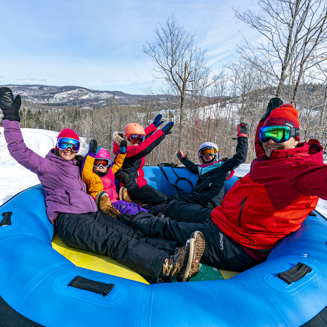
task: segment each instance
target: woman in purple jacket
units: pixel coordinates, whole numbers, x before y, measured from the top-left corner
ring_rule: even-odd
[[[175,278],[179,281],[185,281],[197,273],[200,267],[200,260],[204,251],[205,243],[204,238],[201,232],[194,232],[182,249],[176,249],[180,244],[174,242],[145,237],[141,232],[136,231],[103,212],[98,211],[94,201],[91,196],[86,193],[86,186],[81,177],[78,162],[75,158],[80,146],[78,135],[74,131],[67,129],[63,130],[58,136],[57,145],[43,158],[34,152],[25,145],[19,125],[19,111],[21,100],[19,95],[14,98],[11,90],[3,86],[0,90],[0,107],[4,115],[2,123],[4,128],[4,133],[10,154],[17,162],[37,175],[44,189],[47,214],[49,220],[54,225],[59,236],[68,246],[93,252],[111,257],[119,262],[136,271],[147,279],[158,282],[169,276]]]

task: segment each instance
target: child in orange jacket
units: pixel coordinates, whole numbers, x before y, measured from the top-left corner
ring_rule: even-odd
[[[97,146],[96,140],[91,140],[89,151],[84,159],[81,169],[81,175],[83,180],[87,186],[88,193],[95,199],[98,209],[106,213],[115,218],[116,218],[119,213],[134,214],[140,211],[148,211],[143,209],[136,204],[118,200],[118,196],[115,183],[115,174],[122,166],[126,156],[126,149],[127,141],[121,141],[120,148],[113,162],[111,164],[111,157],[109,151],[103,148]]]

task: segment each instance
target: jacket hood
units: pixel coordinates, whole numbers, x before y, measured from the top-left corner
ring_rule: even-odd
[[[113,134],[113,138],[114,142],[118,145],[120,145],[120,143],[123,139],[124,141],[123,133],[121,132],[114,132]],[[127,146],[135,146],[139,144],[134,144],[128,140],[127,141]]]

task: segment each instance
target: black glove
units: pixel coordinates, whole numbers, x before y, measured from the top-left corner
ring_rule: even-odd
[[[155,118],[153,122],[153,123],[156,128],[165,122],[163,121],[161,121],[162,115],[160,114],[158,114]]]
[[[237,137],[248,137],[249,125],[246,123],[241,123],[239,125],[238,123],[237,129],[237,133],[238,131]]]
[[[4,115],[3,119],[7,119],[11,121],[20,121],[19,111],[21,104],[21,99],[20,95],[17,95],[15,99],[12,92],[9,88],[5,87],[1,87],[0,90],[0,108],[1,108]]]
[[[95,155],[97,152],[97,141],[94,139],[92,139],[89,144],[89,151],[94,153]]]
[[[181,159],[185,157],[184,153],[180,150],[176,153],[176,155],[179,161],[181,161]]]
[[[263,122],[268,118],[270,114],[273,109],[277,108],[283,104],[283,102],[280,98],[276,97],[271,99],[270,99],[269,103],[267,107],[267,109],[261,120],[261,122]]]
[[[127,140],[122,140],[120,143],[120,152],[125,153],[127,149]]]
[[[172,133],[170,131],[174,125],[174,122],[170,122],[166,124],[162,129],[162,131],[163,131],[165,135],[170,134]]]

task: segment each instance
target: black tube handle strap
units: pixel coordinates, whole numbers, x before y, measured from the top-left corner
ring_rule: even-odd
[[[110,293],[114,286],[114,284],[109,284],[96,281],[85,278],[80,276],[76,276],[69,284],[68,286],[71,286],[76,288],[93,292],[98,294],[102,294],[104,297]]]
[[[168,183],[176,189],[178,193],[186,193],[176,184],[181,180],[183,180],[190,184],[191,188],[191,194],[194,190],[194,186],[192,182],[188,179],[184,177],[179,177],[177,173],[175,172],[174,168],[178,168],[178,166],[176,164],[172,163],[171,164],[165,163],[159,163],[158,166],[162,172],[165,178],[167,179]],[[163,168],[164,167],[171,167],[173,171],[177,178],[174,184],[170,182],[169,178],[168,177]]]
[[[6,226],[11,225],[11,218],[12,212],[5,212],[3,213],[2,214],[3,218],[0,223],[0,226]]]
[[[285,282],[289,285],[299,280],[312,271],[312,268],[300,262],[292,268],[284,272],[277,274],[277,277],[284,281]]]

